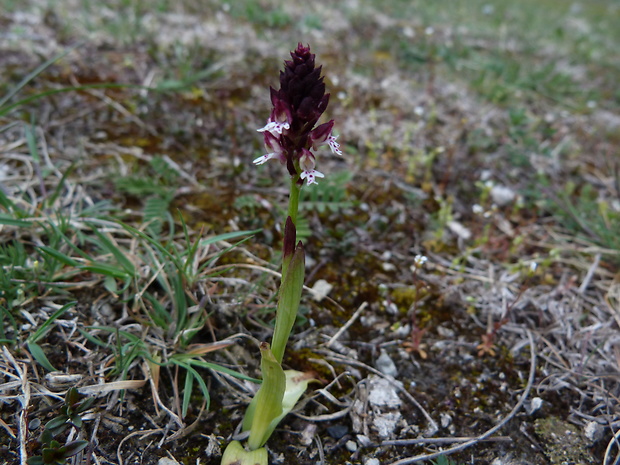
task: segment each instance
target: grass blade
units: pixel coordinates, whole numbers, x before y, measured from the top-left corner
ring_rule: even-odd
[[[189,370],[187,370],[186,376],[183,393],[182,409],[181,416],[183,419],[187,415],[187,411],[190,403],[193,386],[194,374]]]
[[[12,107],[4,108],[3,107],[10,99],[18,93],[33,79],[54,63],[62,58],[80,45],[78,44],[55,56],[49,59],[37,67],[23,78],[12,90],[7,93],[4,97],[0,98],[0,115],[6,114]]]
[[[49,360],[46,356],[42,348],[38,344],[31,342],[26,344],[30,353],[37,362],[40,365],[47,370],[51,372],[57,371],[55,367],[51,364]]]
[[[242,231],[238,231],[227,233],[222,234],[201,240],[199,245],[203,246],[211,244],[222,241],[225,241],[236,238],[256,234],[262,232],[262,229],[254,229],[256,230]]]
[[[0,214],[0,224],[7,225],[7,226],[24,227],[30,227],[32,224],[32,222],[24,220],[15,219],[10,215],[4,214]]]
[[[99,245],[105,250],[112,254],[125,271],[128,276],[133,277],[136,275],[135,265],[129,260],[124,252],[106,236],[102,233],[93,225],[91,225],[92,230],[99,240]]]
[[[71,308],[75,306],[78,303],[74,301],[66,304],[59,309],[50,316],[34,333],[29,336],[27,340],[27,344],[37,343],[40,339],[44,337],[47,332],[51,329],[51,326],[54,322],[58,318]]]
[[[66,265],[75,267],[79,267],[80,263],[76,261],[72,258],[61,252],[51,247],[45,246],[38,246],[37,249]]]

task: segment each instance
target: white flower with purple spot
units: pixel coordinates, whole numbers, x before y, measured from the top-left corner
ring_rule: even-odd
[[[287,121],[283,122],[273,121],[270,120],[265,127],[256,130],[259,132],[268,132],[275,136],[276,135],[281,135],[284,130],[290,129],[290,125]]]
[[[332,130],[334,125],[334,120],[329,121],[329,122],[322,124],[313,130],[310,135],[312,146],[315,150],[319,147],[326,144],[330,147],[331,151],[336,154],[342,156],[342,152],[340,149],[340,144],[336,141],[337,137],[332,134]]]
[[[340,144],[336,142],[337,136],[330,135],[327,140],[327,144],[328,144],[332,152],[333,153],[338,155],[340,156],[344,155],[340,149]]]
[[[271,132],[267,132],[264,136],[265,147],[270,152],[266,154],[253,160],[253,164],[260,165],[271,159],[278,158],[282,163],[286,163],[286,156],[278,138],[274,136]]]
[[[307,149],[303,149],[303,153],[300,159],[300,168],[303,170],[300,176],[301,179],[306,181],[308,185],[317,184],[316,178],[324,178],[324,174],[320,172],[315,170],[315,158],[313,154]]]

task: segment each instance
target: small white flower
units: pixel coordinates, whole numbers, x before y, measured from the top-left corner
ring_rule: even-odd
[[[269,132],[274,135],[281,135],[285,129],[286,130],[290,129],[290,124],[287,122],[270,121],[262,128],[256,130],[259,132]]]
[[[260,165],[266,162],[271,159],[275,158],[279,158],[279,154],[275,152],[273,152],[264,155],[253,160],[254,165]]]
[[[301,179],[306,181],[308,185],[313,184],[317,184],[316,178],[324,178],[324,174],[315,170],[315,158],[309,150],[304,150],[302,155],[300,158],[300,166],[303,170],[300,176]]]
[[[429,259],[425,256],[419,254],[414,257],[414,264],[415,268],[419,269],[423,267],[428,260]]]
[[[270,152],[266,154],[253,160],[253,164],[260,165],[271,159],[276,158],[280,159],[283,164],[286,160],[283,149],[277,137],[273,135],[274,134],[270,132],[264,135],[265,141],[265,147]]]
[[[342,156],[343,154],[341,150],[340,149],[340,145],[336,140],[338,136],[334,136],[330,135],[327,140],[327,142],[332,152],[338,155]]]
[[[337,136],[332,135],[332,129],[334,124],[333,120],[329,121],[329,122],[322,124],[316,128],[310,133],[310,137],[312,145],[312,148],[316,150],[319,147],[325,144],[329,145],[332,152],[338,155],[343,156],[342,152],[340,149],[340,145],[337,141]]]
[[[308,171],[303,171],[300,176],[301,179],[305,179],[308,185],[314,184],[318,184],[315,178],[324,178],[324,174],[318,171],[314,170],[306,170]]]

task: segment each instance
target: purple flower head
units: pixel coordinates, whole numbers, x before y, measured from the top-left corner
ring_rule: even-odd
[[[300,185],[305,181],[309,184],[316,183],[316,178],[325,176],[314,169],[316,161],[315,156],[311,151],[316,150],[323,145],[328,145],[333,153],[341,155],[340,147],[332,133],[334,120],[314,127],[327,107],[330,95],[325,93],[325,86],[321,73],[322,67],[315,67],[315,55],[310,52],[310,48],[304,46],[300,43],[295,51],[291,53],[291,60],[285,61],[284,70],[280,72],[280,90],[270,89],[273,108],[266,125],[257,131],[264,133],[265,146],[269,153],[254,160],[255,165],[261,164],[273,158],[277,158],[286,165],[291,176],[299,176],[298,181]]]

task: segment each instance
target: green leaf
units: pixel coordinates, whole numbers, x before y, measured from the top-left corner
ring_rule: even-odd
[[[111,293],[111,294],[118,295],[118,288],[117,283],[114,277],[110,276],[105,276],[104,281],[104,287],[107,291]]]
[[[267,441],[279,423],[295,406],[306,390],[308,385],[314,378],[309,374],[293,370],[282,371],[280,365],[276,364],[279,370],[274,366],[269,368],[274,370],[278,377],[284,374],[285,382],[284,392],[280,398],[280,403],[278,409],[271,407],[269,402],[276,403],[276,396],[280,396],[279,385],[277,387],[278,390],[270,391],[269,388],[261,394],[264,385],[268,382],[266,379],[249,406],[243,421],[243,430],[251,429],[249,443],[250,448],[260,447]],[[264,409],[260,409],[261,404],[265,406]],[[273,394],[273,399],[267,398]],[[264,418],[258,419],[259,415]],[[280,414],[276,414],[279,409]],[[276,381],[280,382],[280,378]]]
[[[263,382],[256,395],[252,400],[249,406],[243,421],[243,431],[250,430],[250,435],[248,440],[248,444],[251,450],[255,450],[263,446],[275,428],[272,422],[282,414],[282,401],[286,387],[286,376],[279,362],[276,360],[267,343],[262,343],[260,348],[261,352],[261,370],[263,378]]]
[[[304,252],[301,242],[297,247],[289,264],[280,287],[280,296],[276,313],[276,320],[272,344],[274,357],[280,364],[282,361],[286,346],[290,333],[295,321],[300,303],[304,280],[305,265]]]
[[[47,200],[46,203],[48,205],[53,205],[62,192],[65,186],[65,182],[68,177],[72,174],[78,164],[74,161],[65,171],[62,176],[62,177],[58,183],[56,183],[56,186],[53,192]]]
[[[105,250],[112,254],[128,275],[132,277],[136,276],[136,272],[134,264],[128,259],[125,252],[119,249],[119,247],[111,241],[108,237],[101,233],[97,227],[93,225],[91,225],[94,234],[98,237],[99,241],[99,245]]]
[[[77,454],[83,450],[88,446],[89,442],[84,440],[77,440],[67,443],[64,448],[65,457],[69,457]]]
[[[161,196],[163,195],[154,195],[156,196],[151,196],[146,199],[143,212],[143,216],[144,222],[149,224],[149,231],[155,236],[159,236],[162,230],[163,220],[166,216],[172,199],[172,195]]]
[[[59,464],[66,463],[65,458],[64,450],[62,448],[51,447],[47,448],[43,448],[42,452],[43,460],[44,464]]]
[[[34,161],[38,166],[40,163],[40,158],[36,141],[35,131],[35,127],[34,123],[29,126],[24,126],[24,132],[29,152]]]
[[[0,214],[0,224],[7,225],[7,226],[24,227],[28,227],[32,226],[32,222],[23,220],[15,219],[12,215],[6,214]]]
[[[23,211],[16,206],[8,197],[2,189],[0,189],[0,206],[4,207],[6,210],[10,211],[14,211],[23,214]]]
[[[60,434],[69,429],[70,425],[68,422],[70,418],[68,415],[63,414],[56,417],[49,421],[45,426],[45,430],[49,432],[51,436],[49,439]]]
[[[173,262],[176,268],[180,269],[181,267],[178,262],[178,258],[169,251],[158,241],[147,234],[131,226],[119,221],[118,224],[133,235],[137,237],[146,241],[153,246],[160,252]]]
[[[187,360],[188,364],[199,367],[206,368],[235,377],[242,380],[260,384],[262,381],[258,379],[254,378],[248,376],[217,364],[200,360],[194,359],[195,355],[189,354],[176,354],[171,357],[171,361],[180,360],[178,361],[183,361]]]
[[[41,251],[64,264],[70,266],[79,267],[80,263],[63,253],[51,247],[45,246],[38,246],[37,248]]]
[[[182,407],[182,411],[181,415],[183,419],[187,414],[188,409],[191,398],[194,377],[193,373],[188,370],[186,374],[186,377],[184,385]]]
[[[305,392],[309,383],[313,380],[312,375],[294,370],[286,370],[284,372],[286,379],[286,385],[284,395],[282,399],[282,411],[280,415],[272,420],[267,439],[273,432],[282,419],[293,409],[301,397]]]
[[[222,456],[221,465],[268,465],[268,454],[266,449],[262,448],[250,451],[246,451],[239,441],[232,441],[225,450]]]
[[[121,279],[129,279],[132,277],[125,271],[120,269],[116,266],[102,263],[92,263],[92,264],[80,266],[80,269],[107,276],[114,278]]]
[[[4,105],[33,79],[54,63],[68,54],[79,45],[76,45],[71,47],[65,51],[49,59],[40,65],[27,75],[10,91],[6,95],[0,99],[0,115],[6,114],[11,107],[3,108]]]
[[[151,303],[153,311],[148,313],[151,319],[152,319],[153,323],[159,327],[166,330],[170,327],[171,319],[169,312],[165,308],[151,293],[145,292],[143,296],[147,301]]]
[[[78,328],[78,330],[82,336],[90,342],[101,347],[108,348],[112,347],[111,346],[110,344],[103,341],[97,337],[92,335],[88,332],[81,328]]]
[[[179,334],[187,329],[186,327],[188,315],[187,308],[187,302],[183,283],[183,279],[180,273],[178,273],[172,277],[171,282],[173,290],[173,296],[176,314],[176,333]]]
[[[222,234],[204,239],[200,241],[200,245],[203,246],[215,243],[222,241],[226,241],[240,237],[256,234],[262,231],[262,229],[254,229],[256,230],[243,231],[239,231],[227,233]]]
[[[43,458],[42,456],[34,456],[27,459],[27,464],[30,465],[44,465]]]
[[[40,346],[34,342],[31,342],[26,344],[29,351],[33,357],[42,367],[51,372],[58,371],[49,361],[44,352]]]
[[[210,394],[207,386],[202,377],[196,370],[187,363],[178,359],[172,359],[171,362],[187,370],[188,379],[191,375],[192,383],[194,379],[197,381],[203,395],[207,402],[206,407],[208,411],[210,404]],[[184,418],[185,414],[186,416],[188,403],[191,396],[191,386],[188,390],[187,382],[188,382],[186,377],[182,414]]]
[[[34,333],[29,336],[27,340],[27,344],[32,344],[36,343],[50,330],[52,325],[54,321],[64,314],[69,309],[76,305],[77,302],[69,302],[52,314]]]

